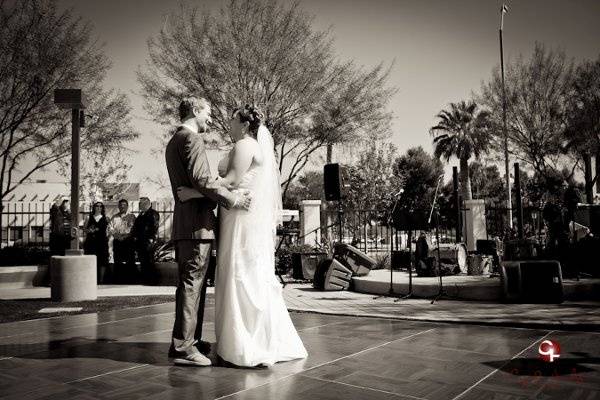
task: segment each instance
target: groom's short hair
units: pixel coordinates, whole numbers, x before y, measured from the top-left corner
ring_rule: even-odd
[[[210,106],[209,102],[205,99],[201,97],[199,98],[191,97],[187,97],[182,100],[179,106],[179,113],[180,121],[192,114],[194,109],[202,110]]]

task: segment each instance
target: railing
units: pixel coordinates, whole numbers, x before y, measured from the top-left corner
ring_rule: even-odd
[[[322,215],[322,236],[326,240],[351,244],[367,253],[387,253],[391,250],[399,250],[408,248],[408,229],[397,229],[387,224],[388,211],[374,210],[345,210],[342,214],[342,236],[340,240],[339,216],[337,210],[323,210]],[[413,241],[422,233],[429,233],[435,242],[436,239],[436,228],[437,226],[441,243],[454,243],[456,240],[455,217],[445,210],[440,210],[439,226],[436,222],[436,213],[433,217],[428,229],[416,229],[411,232]],[[428,211],[423,209],[423,214],[428,215]]]
[[[509,238],[513,238],[517,236],[517,225],[515,209],[513,209],[513,226],[510,230],[507,217],[507,207],[486,206],[486,219],[487,235],[489,239],[496,238],[504,239]],[[544,239],[546,234],[546,229],[542,214],[542,209],[535,206],[527,206],[523,208],[523,226],[524,236],[531,238],[536,237],[540,243],[544,243]]]
[[[0,246],[4,247],[8,245],[20,244],[38,246],[47,246],[49,242],[50,230],[50,209],[53,203],[7,203],[2,213],[2,232],[0,232]],[[173,207],[172,203],[153,203],[153,208],[159,213],[160,219],[159,225],[158,238],[165,240],[170,238],[173,211]],[[80,207],[79,219],[81,227],[89,214],[90,206],[86,204]],[[109,218],[118,212],[116,204],[105,204],[107,209],[106,213]],[[130,202],[130,206],[129,211],[137,216],[140,212],[138,202]]]

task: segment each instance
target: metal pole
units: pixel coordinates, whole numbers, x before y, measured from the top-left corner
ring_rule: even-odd
[[[71,173],[71,202],[72,224],[72,231],[75,237],[71,241],[71,250],[78,251],[79,249],[79,240],[78,236],[79,226],[79,178],[80,156],[80,110],[75,108],[72,111],[72,133],[71,150],[72,154]]]
[[[518,235],[519,239],[523,239],[523,212],[521,192],[520,172],[519,163],[514,163],[514,175],[515,173],[514,184],[516,193],[517,219]]]
[[[506,117],[506,101],[505,80],[504,67],[503,44],[503,19],[504,13],[501,11],[501,27],[499,31],[500,51],[501,76],[502,86],[503,127],[504,145],[505,167],[505,179],[507,194],[507,216],[509,227],[513,228],[512,215],[512,201],[511,197],[510,174],[508,143],[508,137]]]
[[[456,213],[456,243],[461,243],[461,208],[459,195],[458,190],[458,168],[455,166],[453,166],[453,193],[455,201]]]

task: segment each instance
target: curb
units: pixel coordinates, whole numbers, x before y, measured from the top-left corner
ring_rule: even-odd
[[[495,321],[491,321],[471,319],[437,319],[399,316],[387,314],[369,313],[370,314],[360,313],[352,313],[338,312],[320,309],[308,309],[295,307],[291,307],[287,310],[302,313],[309,313],[327,315],[333,315],[353,317],[375,318],[395,320],[433,323],[460,324],[490,326],[503,327],[519,329],[534,329],[562,331],[574,331],[600,334],[600,324],[593,324],[585,323],[581,324],[575,323],[559,323],[546,321],[538,322],[520,322],[505,320]]]

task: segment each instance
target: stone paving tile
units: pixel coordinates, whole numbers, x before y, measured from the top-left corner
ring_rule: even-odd
[[[600,396],[600,337],[599,333],[462,324],[450,324],[419,320],[440,315],[442,320],[469,320],[471,314],[483,319],[484,315],[519,323],[527,317],[539,317],[541,321],[553,312],[560,312],[562,320],[573,324],[598,318],[593,304],[574,304],[533,306],[459,302],[444,300],[432,305],[426,300],[397,301],[349,292],[317,292],[307,285],[288,285],[284,291],[289,308],[316,310],[323,313],[292,312],[291,316],[309,352],[308,359],[278,364],[266,370],[233,369],[216,366],[207,368],[186,368],[173,366],[166,358],[173,319],[173,303],[95,314],[77,315],[24,322],[0,324],[0,397],[8,399],[162,399],[166,398],[181,399],[284,399],[288,400],[353,399],[527,399],[592,399]],[[550,367],[537,359],[537,344],[546,337],[559,342],[563,351],[560,362]],[[204,329],[207,339],[214,342],[214,308],[208,307]],[[576,319],[575,311],[579,306],[583,318]],[[330,315],[331,313],[352,314],[357,316]]]

